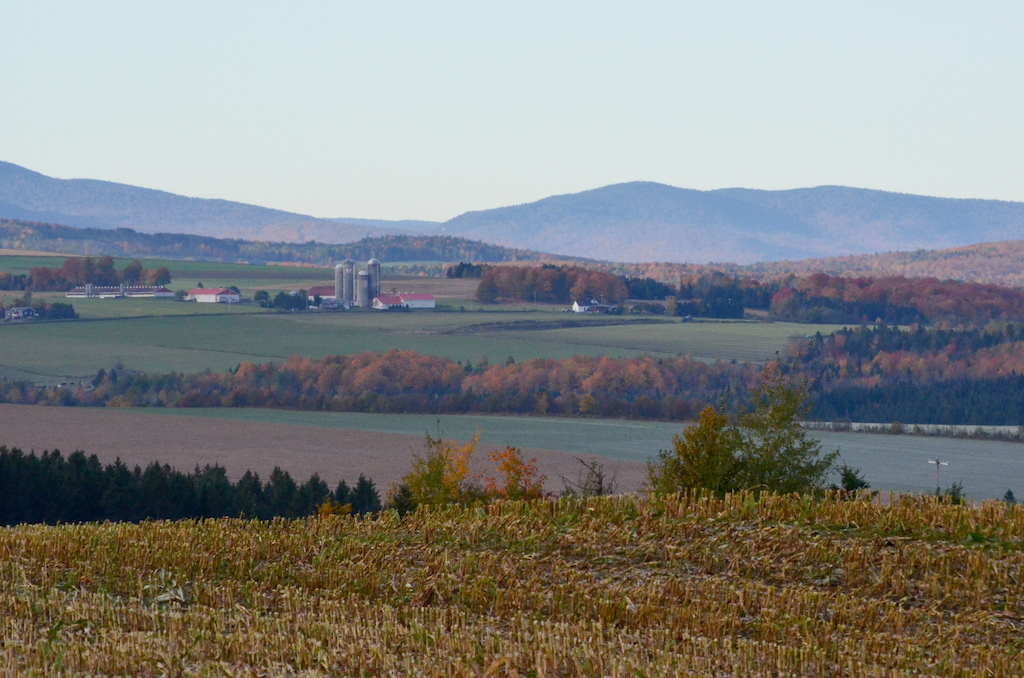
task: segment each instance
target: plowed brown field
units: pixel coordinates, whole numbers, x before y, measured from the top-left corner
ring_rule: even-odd
[[[289,424],[242,422],[194,416],[165,416],[138,410],[29,406],[0,404],[0,445],[20,448],[26,452],[58,449],[66,455],[79,449],[109,464],[119,457],[130,466],[144,466],[155,460],[187,472],[197,465],[220,464],[235,481],[247,470],[253,470],[265,479],[276,465],[287,471],[300,483],[316,472],[331,486],[343,478],[351,484],[361,473],[373,479],[382,494],[409,471],[414,451],[422,450],[424,437]],[[548,477],[547,488],[554,493],[564,488],[560,477],[576,478],[580,465],[574,454],[556,450],[523,449],[524,457],[536,457],[540,472]],[[646,472],[645,464],[600,457],[608,474],[616,474],[619,491],[638,491]],[[487,472],[489,455],[498,445],[479,443],[476,454],[478,472]]]

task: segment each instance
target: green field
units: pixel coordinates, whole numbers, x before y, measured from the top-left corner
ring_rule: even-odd
[[[152,316],[0,326],[0,376],[46,382],[82,379],[119,362],[126,367],[149,372],[223,370],[242,362],[279,361],[296,354],[317,358],[327,355],[405,349],[467,361],[545,358],[562,359],[576,354],[625,357],[646,353],[667,356],[687,354],[709,359],[764,360],[785,347],[789,337],[817,331],[820,327],[788,324],[654,322],[607,326],[602,318],[577,319],[550,312],[383,313],[373,312],[323,313],[259,313],[259,308],[158,301],[91,300],[81,305],[82,316],[90,317],[92,309],[152,309]],[[580,326],[566,329],[548,329],[549,323],[580,322]],[[185,316],[166,315],[181,310]]]

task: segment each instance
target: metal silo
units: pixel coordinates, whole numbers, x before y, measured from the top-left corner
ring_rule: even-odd
[[[372,303],[372,298],[370,295],[370,276],[368,272],[360,270],[357,276],[357,286],[358,306],[362,308],[370,308]]]
[[[367,269],[370,279],[370,293],[371,299],[380,295],[381,281],[381,262],[375,258],[371,258],[367,265]]]
[[[343,264],[340,263],[335,266],[334,273],[334,296],[336,300],[341,301],[345,299],[343,295],[344,286],[343,281]]]
[[[355,262],[347,257],[341,264],[343,268],[342,275],[343,286],[341,299],[351,302],[355,297]]]

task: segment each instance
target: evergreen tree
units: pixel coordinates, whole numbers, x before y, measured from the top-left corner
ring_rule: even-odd
[[[263,485],[257,473],[247,470],[235,487],[235,508],[232,515],[253,519],[267,519],[271,517],[264,494]]]
[[[319,505],[332,496],[327,484],[321,479],[319,475],[314,473],[297,491],[292,509],[292,513],[297,517],[312,515],[316,513]]]
[[[352,492],[349,488],[345,480],[341,480],[338,485],[331,498],[338,504],[341,505],[352,504],[353,500]]]
[[[353,513],[361,515],[378,513],[382,507],[380,497],[375,487],[373,481],[360,474],[355,488],[352,494],[352,507]]]
[[[267,513],[272,516],[297,517],[291,513],[295,496],[297,492],[297,487],[290,475],[279,467],[275,467],[269,477],[264,487],[264,492]]]
[[[197,466],[193,475],[196,492],[197,511],[200,516],[206,518],[213,518],[233,515],[235,506],[234,488],[227,477],[226,470],[218,465],[207,465],[201,471]]]

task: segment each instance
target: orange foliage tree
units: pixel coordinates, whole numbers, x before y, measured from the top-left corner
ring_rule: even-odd
[[[492,453],[491,458],[496,464],[496,470],[501,477],[500,482],[497,478],[487,477],[485,489],[486,494],[491,497],[514,500],[529,500],[544,497],[543,487],[546,477],[539,474],[535,457],[525,461],[520,449],[512,446],[506,446],[506,448]]]

